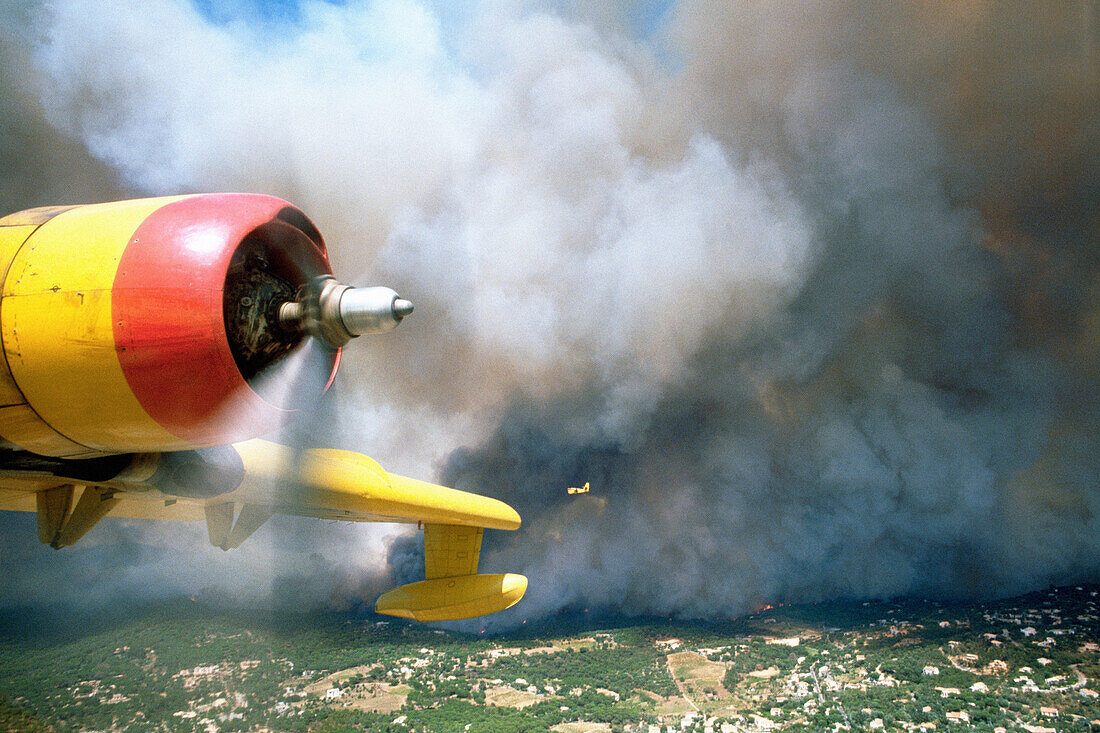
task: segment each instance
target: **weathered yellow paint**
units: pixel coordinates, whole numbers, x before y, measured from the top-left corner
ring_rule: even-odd
[[[385,593],[377,599],[375,610],[379,613],[425,622],[462,619],[491,614],[509,608],[522,598],[526,590],[528,582],[526,577],[518,574],[495,574],[491,575],[471,575],[427,580],[402,586]]]
[[[10,265],[19,249],[32,232],[37,228],[37,224],[5,224],[11,217],[0,219],[0,283],[2,283]],[[6,359],[0,359],[0,407],[5,406],[22,404],[26,401],[17,386],[7,365]],[[0,435],[7,437],[3,422],[0,420]]]
[[[483,530],[479,527],[433,524],[429,523],[424,528],[425,564],[425,575],[428,580],[439,578],[477,574]]]
[[[121,500],[111,511],[109,516],[114,517],[153,520],[164,520],[194,522],[202,521],[205,517],[203,507],[200,503],[190,501],[166,499],[162,496],[152,496],[144,494],[120,494]]]
[[[23,491],[6,488],[0,488],[0,510],[7,511],[16,511],[35,512],[37,508],[35,494],[31,491]]]
[[[26,450],[43,455],[67,458],[87,457],[102,454],[69,440],[55,431],[41,419],[27,403],[0,407],[0,435],[10,442]]]
[[[113,450],[132,443],[135,448],[169,450],[191,447],[163,428],[145,412],[127,384],[115,348],[111,308],[112,286],[123,253],[135,230],[152,212],[182,196],[76,207],[56,215],[35,230],[12,260],[3,288],[0,316],[4,350],[12,376],[27,402],[46,424],[72,441],[95,450]],[[64,455],[71,450],[62,440],[52,449],[38,441],[33,451],[50,455]],[[24,448],[24,435],[3,436]]]
[[[33,452],[50,454],[63,457],[85,457],[96,452],[69,440],[47,425],[30,406],[15,381],[7,362],[6,354],[0,357],[0,435],[8,441]],[[0,284],[4,281],[17,254],[31,234],[43,223],[59,213],[73,207],[45,207],[16,213],[0,219]]]
[[[16,212],[0,218],[0,227],[11,226],[22,226],[31,225],[32,229],[59,214],[75,207],[71,205],[59,205],[40,207]]]

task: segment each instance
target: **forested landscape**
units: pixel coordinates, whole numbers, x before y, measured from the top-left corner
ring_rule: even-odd
[[[840,602],[771,608],[729,622],[566,618],[503,635],[464,634],[418,624],[343,614],[227,613],[186,600],[143,610],[128,618],[76,618],[24,609],[0,617],[0,729],[11,731],[467,731],[652,731],[652,726],[699,733],[774,730],[934,730],[950,724],[983,731],[1100,730],[1100,588],[1081,586],[1051,590],[1005,601],[963,606],[917,601]]]

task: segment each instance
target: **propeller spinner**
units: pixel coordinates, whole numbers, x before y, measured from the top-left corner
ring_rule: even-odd
[[[333,348],[340,348],[358,335],[382,333],[391,330],[413,311],[414,307],[410,301],[402,298],[392,289],[381,286],[358,288],[339,283],[331,275],[321,275],[300,290],[296,299],[282,303],[278,309],[278,324],[285,330],[314,336],[324,341]]]

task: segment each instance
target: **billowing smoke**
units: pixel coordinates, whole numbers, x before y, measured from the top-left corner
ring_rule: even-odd
[[[733,616],[767,602],[915,594],[958,597],[1015,593],[1049,583],[1100,578],[1100,255],[1100,10],[1095,2],[1035,6],[980,2],[891,5],[869,2],[649,3],[630,8],[488,2],[459,12],[409,0],[295,6],[288,21],[245,11],[216,19],[181,1],[153,0],[137,16],[123,4],[70,0],[20,11],[35,33],[1,25],[5,117],[14,121],[0,139],[8,171],[38,170],[26,150],[49,152],[44,174],[0,178],[5,209],[56,202],[48,198],[237,189],[276,193],[300,205],[327,236],[338,275],[391,285],[417,303],[417,313],[395,334],[354,345],[337,385],[331,442],[368,452],[390,469],[499,497],[517,506],[526,523],[518,533],[487,533],[482,569],[525,573],[531,581],[527,599],[494,624],[582,609],[695,617]],[[246,596],[234,570],[279,560],[264,582],[293,604],[356,602],[387,583],[417,579],[417,535],[286,521],[223,558],[197,548],[202,531],[117,523],[112,531],[142,551],[112,556],[134,582]],[[593,493],[571,498],[564,488],[586,481]],[[183,557],[207,573],[176,572]],[[386,547],[373,561],[353,554]]]

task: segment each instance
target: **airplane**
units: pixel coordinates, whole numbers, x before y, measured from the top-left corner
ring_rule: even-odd
[[[475,617],[504,610],[523,598],[528,578],[517,574],[478,574],[483,529],[517,530],[522,522],[517,512],[502,501],[389,473],[366,455],[344,450],[284,446],[263,439],[294,412],[271,385],[289,381],[273,378],[310,345],[322,373],[315,390],[327,389],[336,374],[344,346],[360,335],[389,332],[414,310],[412,304],[387,287],[353,288],[334,279],[322,235],[301,210],[275,196],[221,192],[25,210],[0,219],[0,510],[37,512],[38,540],[57,549],[73,545],[105,516],[205,522],[211,544],[226,550],[239,546],[275,513],[347,521],[412,523],[424,527],[425,579],[384,592],[376,601],[376,612],[426,622]],[[320,397],[315,393],[290,395],[300,401]]]
[[[588,493],[590,490],[589,482],[587,482],[581,487],[567,487],[567,493],[571,495],[577,494]]]

